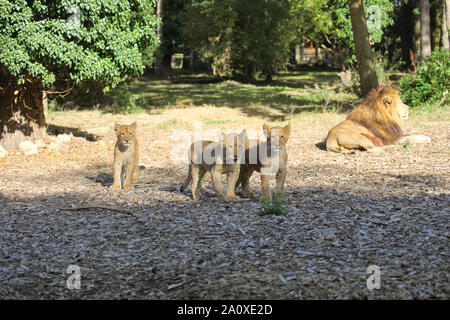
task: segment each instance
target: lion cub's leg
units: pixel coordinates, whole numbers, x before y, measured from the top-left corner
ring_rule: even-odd
[[[136,139],[134,142],[135,146],[135,150],[134,165],[133,175],[132,182],[138,182],[138,178],[139,164],[138,166],[139,160],[139,154],[138,143]]]
[[[192,182],[191,189],[194,201],[195,200],[196,201],[200,199],[201,198],[201,194],[199,190],[197,189],[199,185],[200,179],[200,170],[199,166],[193,164],[191,165],[192,171],[191,169],[192,177]]]
[[[201,184],[203,178],[207,171],[208,170],[205,170],[202,166],[199,171],[199,178],[197,186],[197,190],[198,189],[200,193],[202,193],[206,192],[203,188]]]
[[[270,187],[270,181],[269,177],[271,176],[262,173],[263,170],[261,170],[261,187],[262,191],[261,195],[260,200],[270,200],[272,199]]]
[[[249,181],[251,176],[254,171],[255,170],[251,169],[247,166],[243,166],[240,170],[239,179],[236,185],[241,184],[242,189],[242,193],[244,197],[253,197],[254,195],[250,188],[250,183]]]
[[[121,185],[121,180],[122,164],[120,160],[115,159],[113,166],[113,183],[110,187],[110,189],[115,190],[120,190],[122,186]]]
[[[133,189],[134,187],[132,183],[135,169],[135,162],[133,161],[129,161],[126,166],[125,169],[125,175],[123,185],[123,189]]]
[[[284,189],[284,185],[287,172],[286,167],[280,167],[277,173],[276,174],[276,183],[277,181],[276,192],[279,193],[283,193]]]
[[[235,200],[239,199],[239,197],[235,195],[235,190],[237,181],[239,177],[240,165],[239,163],[235,163],[237,164],[230,165],[230,169],[227,173],[227,194],[230,199]]]
[[[221,164],[215,164],[212,168],[211,170],[211,174],[214,188],[216,195],[216,197],[223,201],[230,201],[230,199],[227,194],[227,190],[224,187],[222,183],[222,175],[223,165]]]
[[[189,164],[189,168],[188,175],[185,180],[181,187],[180,186],[180,191],[183,192],[188,186],[192,179],[192,164]]]

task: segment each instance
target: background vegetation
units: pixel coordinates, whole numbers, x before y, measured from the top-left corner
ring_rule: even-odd
[[[413,107],[444,108],[448,107],[449,71],[448,0],[258,0],[247,2],[236,0],[186,0],[86,1],[71,0],[26,2],[0,0],[0,129],[0,143],[11,149],[23,140],[38,138],[46,123],[44,117],[47,101],[49,111],[58,110],[92,108],[119,113],[149,112],[168,106],[214,104],[247,106],[262,102],[269,107],[268,114],[289,110],[291,114],[303,111],[346,111],[344,104],[351,107],[356,99],[379,84],[388,84],[401,89],[402,98]],[[309,72],[323,72],[324,81],[314,82],[307,79]],[[306,50],[314,50],[313,59],[303,61]],[[178,57],[178,67],[172,64],[174,56]]]

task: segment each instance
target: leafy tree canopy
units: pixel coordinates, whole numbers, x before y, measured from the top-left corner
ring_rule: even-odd
[[[141,51],[148,46],[156,48],[159,43],[156,32],[159,22],[154,13],[155,0],[43,0],[32,1],[18,0],[9,1],[0,0],[0,68],[16,78],[19,84],[23,83],[30,77],[41,81],[44,87],[49,87],[59,82],[64,83],[78,84],[84,81],[99,81],[105,84],[114,86],[128,76],[134,76],[143,72]]]

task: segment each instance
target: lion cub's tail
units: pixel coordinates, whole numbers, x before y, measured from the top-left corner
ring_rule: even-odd
[[[192,179],[192,164],[189,164],[189,168],[188,175],[186,178],[185,182],[183,184],[180,188],[180,191],[183,192],[187,188],[190,183]]]

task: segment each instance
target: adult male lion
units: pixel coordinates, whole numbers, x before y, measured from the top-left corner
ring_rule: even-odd
[[[373,89],[363,101],[348,115],[346,119],[331,129],[328,134],[326,142],[326,147],[328,151],[342,152],[354,149],[365,150],[375,150],[386,145],[394,144],[400,140],[406,140],[406,136],[402,132],[401,126],[408,117],[408,111],[409,107],[403,103],[399,95],[398,91],[388,87],[382,87],[377,90]],[[430,138],[422,135],[407,137],[411,143],[430,142]]]

